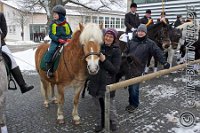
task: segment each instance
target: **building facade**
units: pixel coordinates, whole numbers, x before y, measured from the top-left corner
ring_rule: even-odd
[[[11,0],[3,1],[5,0],[0,0],[0,9],[4,14],[7,21],[8,31],[8,33],[6,39],[11,40],[21,40],[30,41],[28,40],[38,41],[43,40],[44,36],[48,34],[46,29],[48,29],[47,22],[47,16],[45,12],[44,11],[38,12],[35,11],[27,13],[23,15],[19,16],[19,14],[24,13],[16,6],[15,6],[13,1]],[[124,11],[117,10],[119,11],[111,10],[102,10],[98,12],[93,12],[95,11],[88,10],[82,7],[78,7],[75,5],[66,5],[66,18],[69,23],[70,24],[73,31],[76,29],[80,22],[85,24],[91,22],[101,24],[99,23],[103,23],[104,28],[115,28],[118,30],[123,31],[125,30],[124,21],[124,16],[126,12],[126,8]],[[21,19],[22,17],[25,22],[21,24],[18,19]]]
[[[163,9],[166,13],[166,17],[168,18],[171,23],[175,21],[177,16],[178,15],[182,15],[183,18],[186,18],[187,14],[187,7],[194,7],[197,14],[197,19],[200,19],[200,0],[127,0],[127,7],[128,11],[130,8],[130,4],[133,2],[134,2],[138,4],[138,9],[137,9],[140,16],[141,17],[143,17],[147,9],[151,9],[152,13],[152,17],[155,21],[154,22],[160,17],[160,13],[161,13]]]
[[[16,7],[12,1],[0,1],[0,11],[4,13],[7,23],[8,35],[7,33],[6,39],[11,40],[25,40],[25,41],[29,40],[33,40],[38,41],[40,36],[39,37],[39,32],[41,35],[41,33],[45,34],[46,33],[45,29],[47,21],[47,18],[45,13],[41,13],[33,12],[26,13]]]

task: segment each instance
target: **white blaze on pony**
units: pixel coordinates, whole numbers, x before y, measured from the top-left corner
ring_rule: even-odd
[[[100,51],[100,47],[96,47],[98,46],[94,43],[100,44],[99,45],[103,43],[103,33],[101,27],[95,24],[89,23],[84,28],[80,36],[80,42],[83,46],[88,45],[88,47],[84,47],[84,52],[89,54],[85,55],[85,56],[87,63],[87,67],[89,74],[96,74],[99,70],[99,55],[101,54],[94,51]],[[91,52],[88,52],[89,51]]]

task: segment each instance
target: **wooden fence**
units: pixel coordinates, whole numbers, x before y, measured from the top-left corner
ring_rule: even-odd
[[[152,73],[145,75],[134,78],[127,80],[123,81],[113,84],[108,85],[106,86],[105,99],[105,132],[108,133],[110,132],[110,92],[113,91],[117,90],[122,89],[127,86],[138,83],[145,81],[150,80],[157,77],[168,74],[172,72],[176,71],[180,69],[186,68],[188,65],[192,65],[195,64],[200,63],[200,59],[196,60],[183,64],[172,67],[168,69],[161,70],[154,73]]]

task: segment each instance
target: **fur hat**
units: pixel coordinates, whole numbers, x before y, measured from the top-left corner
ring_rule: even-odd
[[[108,29],[107,29],[104,35],[109,34],[113,35],[114,39],[118,38],[117,37],[117,31],[115,29],[111,28],[110,28]]]
[[[146,33],[147,33],[147,28],[145,24],[140,24],[137,30],[138,31],[142,31]]]

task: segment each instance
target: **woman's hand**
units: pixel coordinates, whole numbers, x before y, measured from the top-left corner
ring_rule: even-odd
[[[106,58],[104,54],[100,53],[100,61],[103,62],[104,62]]]

